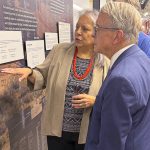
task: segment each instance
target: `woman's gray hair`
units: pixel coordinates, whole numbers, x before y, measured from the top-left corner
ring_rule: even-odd
[[[84,15],[89,17],[93,22],[93,26],[94,24],[93,28],[96,24],[96,21],[98,17],[99,13],[99,11],[95,10],[91,10],[85,9],[87,10],[84,10],[79,13],[79,17],[84,16]],[[104,65],[104,56],[102,54],[98,53],[96,55],[96,60],[97,60],[95,65],[101,67],[105,66]]]
[[[96,21],[98,17],[99,13],[99,11],[95,10],[91,10],[85,9],[87,10],[83,10],[79,13],[79,17],[84,15],[88,16],[93,22],[95,26],[96,22]]]
[[[131,41],[136,42],[138,37],[139,31],[141,31],[142,24],[141,17],[140,13],[138,12],[136,8],[131,5],[127,3],[121,2],[108,2],[107,4],[102,7],[100,12],[102,13],[106,13],[112,20],[112,24],[114,28],[117,28],[123,30],[125,34],[126,39],[130,39]]]

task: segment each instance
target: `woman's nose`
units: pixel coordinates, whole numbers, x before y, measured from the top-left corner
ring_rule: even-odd
[[[76,28],[76,32],[77,34],[81,34],[82,32],[82,31],[81,27],[77,27],[79,28]]]

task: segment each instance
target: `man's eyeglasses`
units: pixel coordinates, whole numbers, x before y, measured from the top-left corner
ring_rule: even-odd
[[[104,27],[97,25],[94,27],[95,35],[96,33],[96,32],[102,29],[105,30],[119,30],[119,28],[108,27]]]

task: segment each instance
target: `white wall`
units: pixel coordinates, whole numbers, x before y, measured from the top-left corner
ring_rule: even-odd
[[[104,4],[105,6],[106,0],[100,0],[100,9]]]
[[[79,6],[84,9],[89,8],[93,8],[92,1],[94,0],[73,0],[73,4],[75,4]]]

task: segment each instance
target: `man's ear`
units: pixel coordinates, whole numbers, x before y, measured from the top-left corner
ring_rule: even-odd
[[[124,32],[122,30],[118,30],[115,32],[113,44],[116,44],[120,42],[120,40],[121,42],[124,37]]]

